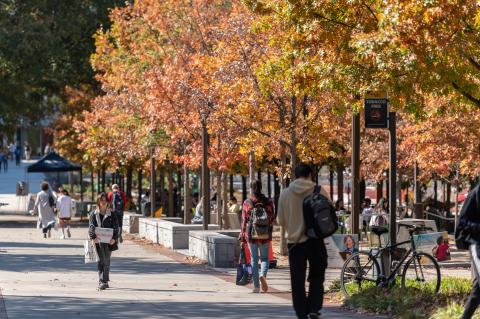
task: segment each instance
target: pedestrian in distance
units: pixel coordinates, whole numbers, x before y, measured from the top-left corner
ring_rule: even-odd
[[[458,225],[455,233],[455,237],[457,248],[463,250],[469,250],[471,255],[472,265],[473,271],[475,275],[471,292],[467,300],[461,319],[468,319],[472,318],[477,308],[480,304],[480,205],[480,189],[478,185],[470,191],[461,210]]]
[[[13,162],[15,160],[15,156],[16,146],[12,141],[8,147],[10,158]]]
[[[21,147],[22,146],[18,145],[17,144],[15,152],[15,156],[16,166],[20,166],[21,160]]]
[[[111,188],[112,192],[108,193],[108,199],[111,204],[111,209],[114,215],[117,219],[119,230],[119,242],[122,243],[123,241],[122,235],[122,231],[124,211],[127,201],[126,197],[124,192],[120,190],[118,184],[113,184]]]
[[[242,210],[240,206],[239,204],[238,206],[237,200],[235,196],[231,196],[229,202],[228,200],[228,205],[229,213],[236,214],[238,218],[240,225],[242,222]]]
[[[31,148],[28,142],[25,142],[24,147],[24,155],[26,160],[30,160],[31,152]]]
[[[262,184],[260,180],[256,180],[251,183],[252,195],[243,203],[242,212],[242,222],[241,231],[239,238],[241,244],[248,244],[251,256],[252,271],[254,287],[252,293],[260,293],[260,286],[263,292],[268,292],[268,286],[266,278],[269,266],[269,251],[272,235],[273,224],[275,217],[273,202],[262,193]],[[258,267],[259,259],[261,263],[260,276]]]
[[[291,281],[293,306],[297,316],[300,319],[314,319],[319,318],[323,303],[325,271],[327,267],[327,253],[323,238],[310,238],[305,233],[305,223],[303,211],[304,207],[304,199],[313,193],[316,184],[312,181],[313,171],[309,165],[302,163],[295,168],[295,180],[285,189],[281,192],[279,200],[277,222],[284,228],[287,239]],[[309,292],[307,297],[305,288],[307,261],[309,266],[309,272],[308,276],[309,286]],[[329,195],[320,187],[320,194],[329,199]]]
[[[51,190],[49,184],[46,182],[41,182],[41,191],[37,195],[33,210],[29,212],[33,215],[33,214],[38,211],[38,221],[39,225],[42,229],[43,234],[44,238],[51,237],[51,230],[55,225],[56,219],[54,211],[56,202],[55,196]]]
[[[109,280],[111,257],[111,253],[119,248],[117,244],[119,229],[118,224],[118,220],[110,208],[110,202],[105,193],[101,193],[98,197],[96,202],[97,206],[95,211],[90,215],[89,222],[89,238],[94,242],[96,251],[98,256],[98,261],[97,265],[99,278],[99,290],[104,290],[109,288]],[[106,228],[110,228],[114,231],[112,237],[108,243],[101,242],[97,236],[95,231],[97,227]]]
[[[57,208],[58,212],[59,226],[61,229],[62,234],[60,238],[62,239],[66,239],[65,232],[65,227],[68,238],[71,238],[70,225],[72,214],[73,209],[72,204],[72,200],[67,190],[63,189],[59,191],[60,195],[57,200]]]
[[[8,149],[6,148],[3,152],[4,155],[2,160],[4,171],[5,172],[9,171],[8,170]]]

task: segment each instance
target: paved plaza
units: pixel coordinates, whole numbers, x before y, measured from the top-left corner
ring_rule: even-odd
[[[43,239],[40,231],[33,228],[34,222],[31,217],[13,216],[1,216],[0,225],[9,220],[9,227],[3,228],[0,234],[0,284],[5,306],[4,311],[0,306],[0,318],[18,319],[31,318],[192,318],[295,318],[288,295],[276,290],[271,293],[253,294],[250,287],[236,286],[233,282],[233,276],[206,269],[201,265],[190,265],[180,262],[146,246],[127,241],[113,254],[111,269],[111,288],[105,291],[97,291],[96,264],[84,264],[83,249],[83,242],[86,236],[86,226],[80,226],[73,229],[72,240],[58,240],[58,233],[54,232],[51,239]],[[325,318],[357,318],[358,316],[342,311],[338,306],[327,306],[323,313]],[[18,220],[19,227],[14,227],[16,222],[11,219]],[[275,282],[275,272],[271,278]],[[272,288],[284,289],[277,286]]]

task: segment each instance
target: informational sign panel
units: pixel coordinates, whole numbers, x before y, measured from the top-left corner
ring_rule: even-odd
[[[328,266],[334,268],[339,268],[343,267],[344,262],[349,255],[353,253],[358,251],[359,243],[358,239],[358,235],[354,234],[333,234],[333,235],[324,239],[328,257]]]
[[[365,128],[388,128],[388,99],[384,98],[366,98],[365,101]]]

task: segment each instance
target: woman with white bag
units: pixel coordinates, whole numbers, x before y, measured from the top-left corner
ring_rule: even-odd
[[[49,188],[49,184],[46,182],[41,182],[41,191],[37,195],[33,210],[29,211],[32,215],[38,210],[39,221],[38,224],[38,228],[42,228],[44,238],[51,237],[51,228],[55,226],[56,220],[55,216],[54,211],[56,200],[53,194]]]
[[[118,223],[117,218],[114,217],[110,208],[110,204],[105,193],[101,193],[97,199],[97,209],[90,215],[89,222],[89,238],[94,242],[98,258],[99,289],[103,290],[110,287],[108,284],[109,280],[110,264],[111,252],[118,249],[117,241],[118,235]]]

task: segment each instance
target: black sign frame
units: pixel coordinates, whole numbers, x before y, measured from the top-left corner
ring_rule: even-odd
[[[384,98],[369,98],[365,100],[365,128],[382,128],[384,129],[388,128],[388,99]]]

